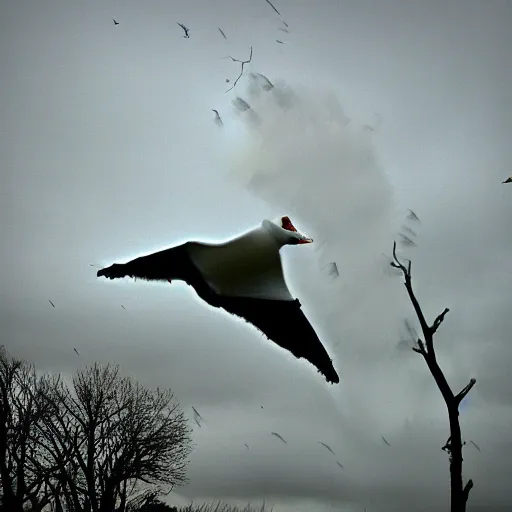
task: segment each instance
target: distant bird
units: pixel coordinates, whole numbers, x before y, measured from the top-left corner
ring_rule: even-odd
[[[387,446],[391,446],[389,442],[383,437],[385,436],[381,436],[382,439]]]
[[[281,21],[288,29],[289,26],[285,21],[281,20]]]
[[[478,451],[481,452],[481,451],[478,445],[472,441],[470,441],[471,445],[472,443]]]
[[[119,22],[118,22],[114,19],[113,18],[114,25],[119,25]]]
[[[274,86],[266,76],[260,73],[250,73],[249,75],[251,79],[257,82],[259,81],[263,83],[261,83],[261,88],[266,91],[270,91]]]
[[[319,442],[317,443],[323,446],[328,450],[334,455],[336,455],[329,445],[326,445],[328,444],[321,442]]]
[[[204,419],[200,414],[195,407],[192,406],[193,411],[195,416],[201,420],[204,421]]]
[[[199,428],[203,428],[202,427],[199,421],[195,416],[194,419],[194,420]]]
[[[283,443],[287,444],[287,442],[282,436],[275,432],[271,432],[271,436],[272,435],[276,437],[282,441]]]
[[[289,30],[285,28],[279,27],[278,30],[280,30],[286,33],[289,33]]]
[[[402,245],[407,246],[416,246],[417,244],[409,237],[408,236],[401,233],[399,233],[399,235],[402,239],[401,241]]]
[[[261,406],[261,409],[265,409],[264,408],[261,404],[260,408]]]
[[[250,109],[251,108],[250,106],[246,101],[239,97],[236,97],[236,99],[231,101],[233,104],[238,110],[243,112]]]
[[[404,324],[406,329],[408,333],[407,337],[401,339],[397,346],[401,349],[411,349],[411,347],[416,345],[418,338],[418,334],[416,330],[412,325],[408,319],[404,319]]]
[[[276,39],[276,42],[280,44],[284,44],[283,41],[279,40]]]
[[[409,210],[408,209],[409,213],[407,216],[407,219],[412,220],[417,222],[421,222],[420,221],[418,217],[415,213],[415,212],[410,209]]]
[[[226,39],[227,41],[227,38],[225,34],[221,28],[218,28],[219,32],[221,33],[225,40]]]
[[[246,448],[249,450],[249,448],[248,444],[245,443]]]
[[[334,277],[335,278],[339,277],[339,271],[336,262],[330,262],[332,263],[328,263],[324,268],[327,267],[329,267],[328,268],[327,272],[330,277]]]
[[[416,232],[413,231],[410,227],[406,226],[402,226],[402,228],[403,230],[408,232],[410,235],[415,236],[416,236]]]
[[[214,109],[211,110],[215,113],[215,117],[214,122],[219,126],[223,126],[223,122],[220,116],[218,111]]]
[[[80,355],[76,348],[73,349],[77,355]]]
[[[121,304],[121,306],[126,312],[126,307],[125,309],[124,305]]]
[[[269,0],[266,0],[266,1],[278,15],[282,15],[281,14]]]
[[[178,22],[177,24],[183,29],[185,34],[184,37],[185,38],[189,38],[189,29],[183,24]]]
[[[336,463],[340,468],[344,469],[344,466],[338,461],[336,461]]]
[[[184,281],[194,288],[199,297],[213,307],[221,308],[244,319],[258,329],[276,344],[292,353],[297,358],[305,358],[331,383],[339,383],[339,378],[328,354],[302,310],[299,300],[293,298],[285,282],[279,250],[286,245],[310,244],[313,240],[298,232],[288,216],[272,220],[264,220],[260,226],[229,241],[218,244],[190,242],[135,259],[123,264],[114,264],[97,272],[97,276],[112,279],[131,277],[151,281],[165,281],[170,282],[174,279]]]
[[[512,177],[507,178],[505,181],[501,182],[504,184],[508,183],[512,183]]]
[[[55,305],[54,304],[50,299],[49,302],[53,307],[54,309],[55,307]]]
[[[257,76],[262,79],[264,83],[263,84],[262,86],[263,90],[267,91],[271,90],[274,86],[268,78],[264,75],[260,73],[257,73]]]

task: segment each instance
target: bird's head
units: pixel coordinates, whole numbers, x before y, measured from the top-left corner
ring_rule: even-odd
[[[271,221],[267,220],[263,221],[262,225],[268,229],[282,245],[310,244],[314,240],[300,233],[295,227],[288,216],[282,216]]]

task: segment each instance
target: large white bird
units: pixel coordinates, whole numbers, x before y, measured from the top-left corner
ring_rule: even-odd
[[[285,245],[309,244],[313,240],[299,233],[288,216],[271,221],[265,219],[260,226],[232,240],[219,244],[211,244],[191,241],[179,246],[137,258],[124,264],[114,264],[97,272],[98,277],[103,276],[110,279],[121,278],[127,276],[152,281],[164,281],[181,280],[193,287],[198,295],[211,306],[221,308],[244,319],[259,329],[273,342],[292,353],[297,358],[304,358],[316,367],[330,383],[339,383],[339,378],[328,354],[302,310],[299,300],[292,297],[284,278],[279,250]]]

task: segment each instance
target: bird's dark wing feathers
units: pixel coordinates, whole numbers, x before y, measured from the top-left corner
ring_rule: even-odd
[[[190,266],[190,261],[186,250],[190,242],[182,245],[170,248],[144,256],[139,257],[124,264],[114,264],[97,272],[98,277],[103,276],[110,279],[127,277],[132,277],[150,281],[166,281],[170,279],[184,279]]]
[[[273,342],[292,353],[297,358],[304,358],[316,367],[325,377],[328,382],[339,383],[339,378],[333,366],[330,358],[311,325],[302,311],[300,303],[297,299],[293,301],[274,300],[234,297],[218,297],[218,305],[230,313],[239,316],[252,324],[267,336]]]
[[[218,307],[217,300],[217,296],[204,280],[196,266],[191,261],[187,250],[194,245],[203,245],[196,242],[187,242],[187,243],[134,259],[124,264],[114,264],[97,272],[98,277],[103,276],[110,279],[129,277],[138,278],[148,281],[155,281],[182,280],[193,287],[200,298],[209,304]]]

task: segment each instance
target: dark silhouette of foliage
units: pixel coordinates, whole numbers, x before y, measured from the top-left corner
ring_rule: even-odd
[[[448,307],[437,316],[432,325],[428,325],[423,312],[412,288],[411,263],[409,259],[407,267],[398,260],[396,253],[396,241],[393,247],[393,260],[390,265],[401,271],[404,277],[406,289],[420,324],[424,339],[417,338],[417,345],[413,347],[414,351],[423,357],[443,397],[448,411],[450,431],[450,436],[442,449],[449,454],[450,464],[451,512],[465,512],[469,494],[473,486],[473,482],[470,478],[464,486],[462,474],[462,464],[463,460],[462,451],[463,444],[459,419],[459,405],[475,384],[476,380],[472,378],[467,386],[455,395],[437,361],[434,345],[434,336],[449,311]]]
[[[139,509],[138,508],[138,512],[178,512],[178,509],[176,507],[172,507],[161,501],[156,500],[146,504]]]
[[[149,505],[161,493],[163,486],[177,487],[187,482],[185,471],[191,447],[190,433],[184,415],[170,390],[148,390],[130,379],[120,375],[118,366],[96,364],[77,373],[68,387],[59,376],[37,377],[33,366],[18,360],[10,360],[0,350],[0,464],[1,488],[0,497],[3,509],[12,512],[22,512],[25,507],[37,512],[50,503],[55,511],[90,512],[124,512],[135,509],[129,504]],[[146,489],[141,494],[141,485]]]
[[[38,400],[38,396],[57,384],[58,380],[37,377],[34,367],[22,360],[9,358],[4,349],[0,346],[0,468],[1,510],[12,512],[23,512],[29,505],[33,511],[42,508],[51,501],[51,493],[48,483],[55,469],[52,465],[41,461],[38,452],[38,434],[37,427],[49,414],[48,408]]]

